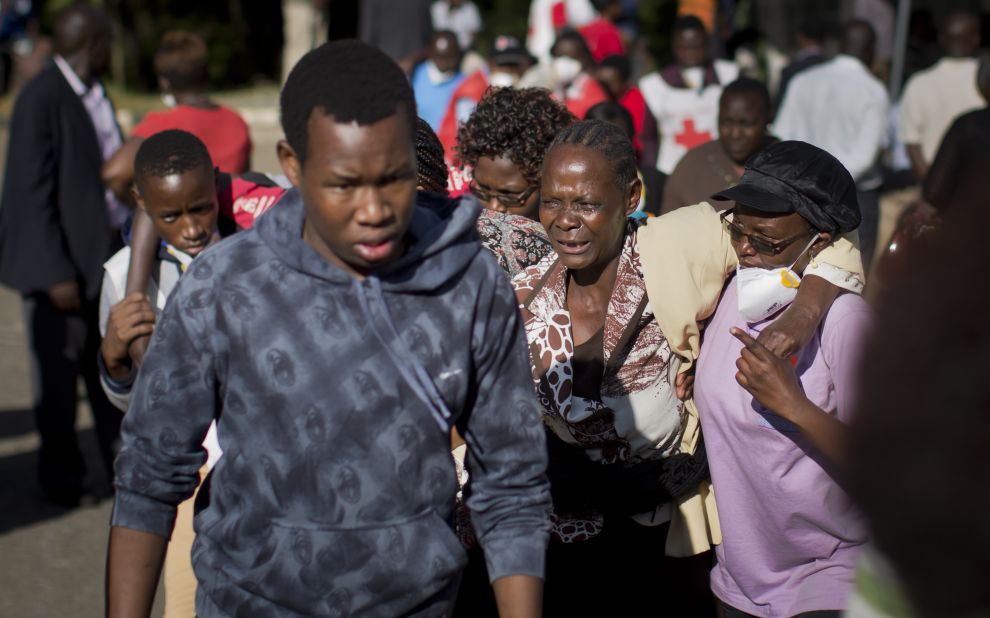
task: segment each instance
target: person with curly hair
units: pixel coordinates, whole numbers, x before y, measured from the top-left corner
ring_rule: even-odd
[[[490,251],[510,278],[519,272],[538,263],[554,251],[540,222],[514,214],[485,209],[479,215],[476,225],[483,247]],[[444,217],[460,204],[460,199],[449,198],[447,169],[443,156],[443,146],[426,121],[418,118],[415,142],[417,157],[417,189],[425,203]],[[431,195],[422,195],[424,191]]]
[[[472,169],[471,191],[487,209],[524,216],[535,220],[537,216],[539,186],[544,154],[558,132],[575,122],[576,118],[561,104],[551,98],[549,91],[536,88],[519,89],[499,88],[488,91],[466,123],[458,130],[457,151],[460,163]]]

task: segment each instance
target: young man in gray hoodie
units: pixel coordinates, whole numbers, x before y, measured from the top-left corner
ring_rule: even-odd
[[[356,41],[317,47],[294,67],[282,92],[282,123],[287,139],[277,147],[283,168],[295,187],[252,229],[204,251],[177,285],[160,320],[135,387],[117,463],[116,495],[108,555],[108,616],[148,616],[177,503],[193,493],[206,455],[200,446],[211,422],[216,421],[223,455],[198,493],[193,563],[199,582],[196,607],[198,616],[441,616],[449,613],[466,554],[449,526],[457,486],[450,454],[450,429],[455,426],[469,445],[470,484],[467,497],[502,616],[537,616],[540,608],[549,501],[543,431],[531,384],[524,340],[513,294],[494,257],[482,250],[474,227],[479,207],[465,203],[444,219],[415,205],[414,100],[403,72],[382,53]]]

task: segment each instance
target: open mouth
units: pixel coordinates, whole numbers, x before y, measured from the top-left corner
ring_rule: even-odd
[[[368,262],[376,262],[385,259],[392,254],[396,242],[394,238],[389,237],[384,239],[359,242],[354,245],[356,251],[362,259]]]
[[[191,256],[195,256],[202,252],[208,245],[207,241],[193,245],[186,246],[183,250],[186,254]]]
[[[572,255],[580,254],[586,251],[590,245],[590,241],[572,241],[557,240],[558,249],[562,253]]]

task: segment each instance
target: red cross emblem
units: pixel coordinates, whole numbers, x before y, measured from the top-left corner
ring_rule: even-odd
[[[695,147],[711,141],[712,137],[711,133],[707,131],[700,132],[696,132],[695,127],[694,120],[689,118],[683,121],[683,128],[682,132],[675,134],[675,143],[679,144],[690,150]]]

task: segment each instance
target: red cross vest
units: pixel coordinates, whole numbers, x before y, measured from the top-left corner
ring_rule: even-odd
[[[676,67],[669,67],[661,72],[653,72],[642,78],[639,85],[647,105],[656,119],[660,136],[660,148],[657,165],[659,170],[669,175],[686,152],[692,148],[718,137],[718,106],[723,86],[735,80],[739,74],[738,66],[732,62],[716,60],[707,69],[704,82],[699,88],[686,87]]]

